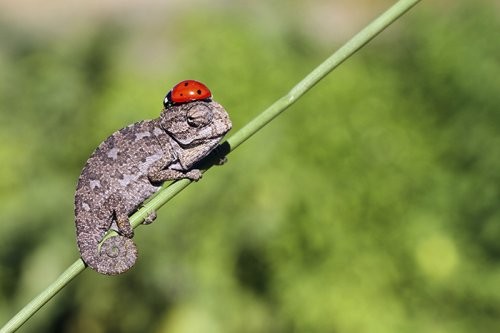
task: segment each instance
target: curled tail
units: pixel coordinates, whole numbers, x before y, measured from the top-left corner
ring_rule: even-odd
[[[99,251],[99,244],[102,237],[99,232],[95,233],[88,233],[82,232],[77,234],[78,245],[82,259],[89,267],[101,274],[114,275],[122,273],[128,270],[134,265],[137,258],[137,249],[133,241],[129,238],[119,235],[111,237],[102,243]]]

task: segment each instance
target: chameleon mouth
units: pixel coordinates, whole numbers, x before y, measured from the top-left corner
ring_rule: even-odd
[[[174,141],[182,148],[187,149],[196,147],[202,144],[205,144],[211,141],[216,141],[216,142],[220,141],[222,137],[219,135],[215,135],[210,137],[206,137],[196,138],[187,142],[175,137],[173,137]]]

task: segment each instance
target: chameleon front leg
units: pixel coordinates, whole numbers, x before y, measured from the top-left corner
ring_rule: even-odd
[[[164,182],[168,180],[176,180],[186,178],[196,181],[202,177],[202,172],[198,169],[192,169],[186,172],[171,169],[167,168],[172,164],[173,160],[170,156],[166,156],[153,164],[150,168],[148,172],[148,176],[149,180],[153,183],[160,183]]]
[[[187,172],[183,172],[166,168],[172,163],[172,158],[166,156],[153,164],[148,171],[148,179],[153,183],[160,183],[164,182],[168,180],[176,180],[186,178],[197,181],[202,177],[202,172],[198,169],[192,169]],[[157,216],[156,211],[151,211],[142,223],[146,225],[151,224],[155,220]]]
[[[157,217],[157,214],[155,210],[148,212],[148,214],[145,219],[142,223],[145,225],[151,224]]]

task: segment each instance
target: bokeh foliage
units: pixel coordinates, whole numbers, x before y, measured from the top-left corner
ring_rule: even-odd
[[[422,4],[324,80],[290,110],[232,154],[227,165],[214,169],[162,209],[155,224],[138,229],[136,239],[141,254],[135,269],[119,277],[103,277],[87,269],[21,329],[29,332],[493,332],[500,326],[500,173],[500,62],[498,9],[487,2],[468,3],[464,0],[437,15],[432,4]],[[204,11],[186,11],[155,27],[155,36],[143,37],[135,26],[110,18],[86,30],[53,36],[36,35],[4,22],[0,31],[0,222],[0,320],[2,324],[77,257],[72,212],[73,190],[81,167],[92,150],[112,131],[141,119],[157,117],[165,90],[183,78],[196,78],[208,84],[219,102],[226,106],[237,129],[290,88],[340,43],[325,44],[303,32],[291,16],[273,31],[271,25],[256,30],[243,11],[208,9]]]

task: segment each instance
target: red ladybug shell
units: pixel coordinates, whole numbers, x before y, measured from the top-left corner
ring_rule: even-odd
[[[175,85],[172,89],[167,96],[168,101],[172,103],[184,103],[192,101],[210,99],[212,96],[211,92],[207,86],[202,83],[198,81],[192,80],[184,80]]]

